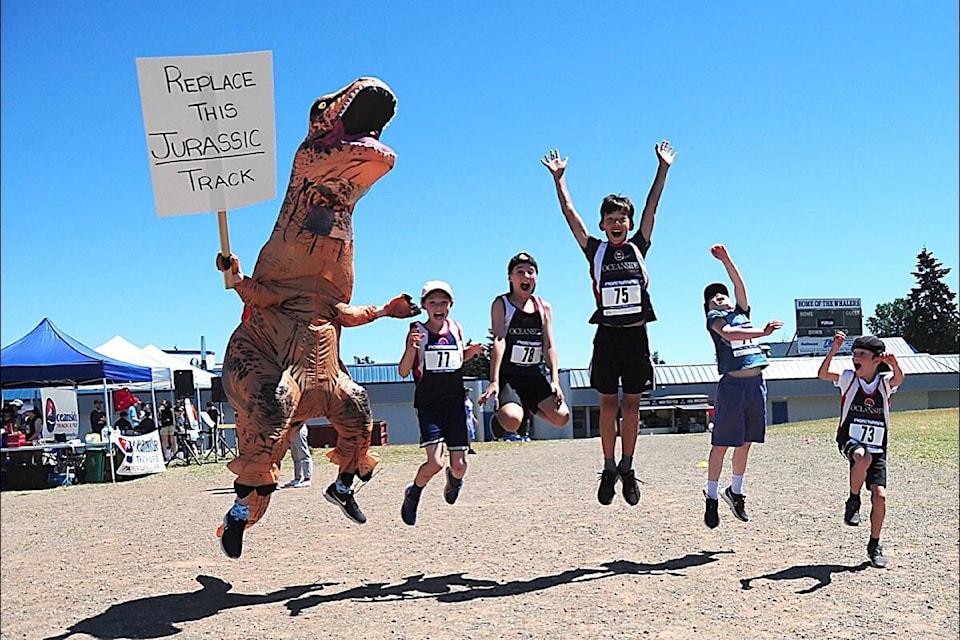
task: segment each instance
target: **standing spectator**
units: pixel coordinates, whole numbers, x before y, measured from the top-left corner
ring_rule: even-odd
[[[42,438],[43,427],[44,423],[43,418],[39,410],[31,405],[26,407],[23,418],[22,429],[28,441],[35,442]]]
[[[92,433],[101,434],[103,429],[107,424],[107,418],[106,414],[103,410],[103,402],[100,398],[93,400],[93,409],[90,414],[90,428]]]
[[[303,423],[290,440],[290,444],[289,449],[293,460],[294,472],[294,478],[283,487],[285,488],[306,488],[311,486],[311,482],[313,467],[313,463],[308,442],[308,426]]]
[[[161,401],[158,415],[159,419],[159,431],[161,442],[161,450],[163,454],[165,463],[170,461],[177,452],[175,420],[173,411],[169,400],[165,399]]]
[[[469,388],[464,387],[464,403],[466,415],[466,419],[468,434],[468,454],[476,454],[476,452],[472,447],[472,442],[476,440],[476,429],[479,425],[479,421],[474,411],[474,406],[471,400]]]
[[[210,431],[208,433],[208,451],[216,446],[216,437],[220,424],[221,416],[220,412],[212,401],[208,401],[206,404],[206,412],[212,423]]]

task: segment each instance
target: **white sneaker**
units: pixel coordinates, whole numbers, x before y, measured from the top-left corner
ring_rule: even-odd
[[[285,484],[282,488],[294,488],[298,486],[298,484],[302,481],[299,479],[292,479],[292,480]]]
[[[305,479],[298,482],[294,485],[293,484],[293,488],[307,488],[311,486],[311,482],[309,479]]]

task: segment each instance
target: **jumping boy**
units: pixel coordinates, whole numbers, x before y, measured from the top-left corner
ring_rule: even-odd
[[[642,394],[654,388],[654,376],[646,325],[656,319],[648,293],[649,277],[644,259],[650,246],[656,212],[667,174],[676,154],[666,140],[655,146],[658,168],[644,207],[637,232],[628,238],[628,233],[634,229],[634,206],[629,198],[617,195],[607,195],[601,204],[599,228],[605,233],[605,240],[591,236],[573,204],[565,179],[568,158],[561,159],[559,150],[552,150],[540,160],[553,176],[561,209],[569,227],[589,263],[596,309],[588,322],[597,325],[590,367],[590,383],[600,396],[600,433],[604,464],[597,495],[598,501],[604,505],[612,504],[617,480],[621,479],[623,498],[632,507],[640,502],[640,492],[633,467],[633,460],[639,426],[639,407]],[[618,413],[622,414],[620,430],[622,456],[618,465],[615,461]],[[622,408],[617,394],[621,385],[623,390]]]
[[[732,466],[733,472],[731,485],[721,495],[738,520],[749,521],[743,490],[744,478],[751,444],[764,442],[766,426],[766,385],[762,373],[768,362],[756,339],[770,335],[784,325],[781,320],[771,320],[762,328],[753,328],[750,321],[750,308],[746,287],[738,269],[723,245],[714,245],[710,250],[712,255],[722,262],[734,286],[735,302],[730,300],[726,284],[714,282],[705,288],[703,297],[707,329],[714,343],[720,379],[718,383],[714,402],[715,412],[708,466],[708,475],[704,521],[707,527],[714,528],[719,525],[718,502],[718,483],[727,449],[733,446]]]
[[[558,357],[553,338],[552,309],[549,303],[534,294],[538,278],[538,265],[534,258],[522,252],[512,257],[508,264],[509,292],[495,298],[491,307],[491,323],[493,338],[489,385],[479,399],[480,406],[492,399],[496,402],[494,420],[507,432],[515,434],[523,422],[525,413],[539,415],[553,426],[561,427],[569,421],[569,409],[565,403],[559,380]],[[549,370],[549,381],[541,374],[541,364],[545,361]]]
[[[454,504],[458,498],[467,468],[465,454],[470,448],[464,399],[464,389],[462,367],[464,362],[483,352],[483,344],[465,345],[461,325],[448,316],[454,303],[452,288],[445,281],[433,280],[423,284],[420,306],[428,313],[427,321],[412,322],[406,340],[406,346],[398,367],[401,378],[413,372],[416,386],[414,400],[420,428],[420,447],[425,449],[427,459],[419,468],[412,484],[406,488],[401,510],[401,518],[406,525],[415,525],[418,505],[422,491],[431,478],[443,469],[443,444],[448,448],[450,460],[446,473],[445,499],[448,504]]]
[[[865,481],[871,493],[871,532],[866,552],[873,567],[882,568],[888,564],[879,541],[886,510],[887,442],[890,423],[890,397],[904,381],[904,375],[894,355],[886,353],[883,341],[873,336],[861,336],[855,339],[852,350],[853,369],[847,369],[838,374],[830,371],[831,361],[847,337],[843,332],[838,332],[818,371],[818,378],[833,382],[841,391],[841,413],[836,439],[840,453],[850,462],[849,483],[850,494],[845,503],[844,523],[853,527],[860,524],[860,491]]]

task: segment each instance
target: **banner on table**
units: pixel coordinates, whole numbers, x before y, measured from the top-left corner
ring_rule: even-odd
[[[113,435],[111,441],[124,452],[124,459],[115,472],[119,475],[126,475],[133,476],[157,473],[165,471],[165,466],[158,431],[154,430],[144,435],[133,436]]]
[[[44,421],[42,439],[53,440],[57,434],[63,434],[67,440],[77,438],[79,429],[79,417],[76,391],[71,389],[53,388],[42,388],[41,393]]]
[[[272,52],[263,51],[243,54],[155,58],[140,58],[136,60],[150,169],[157,215],[161,217],[235,209],[274,199],[276,195],[275,127]]]

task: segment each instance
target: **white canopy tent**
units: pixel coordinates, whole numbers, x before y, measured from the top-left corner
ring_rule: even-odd
[[[115,359],[150,368],[153,378],[154,388],[161,390],[168,390],[172,388],[172,370],[170,366],[151,357],[121,336],[117,335],[106,342],[95,348],[97,352]]]
[[[194,384],[195,388],[210,388],[213,374],[193,366],[166,352],[151,344],[141,349],[144,354],[174,371],[187,370],[192,371]]]

